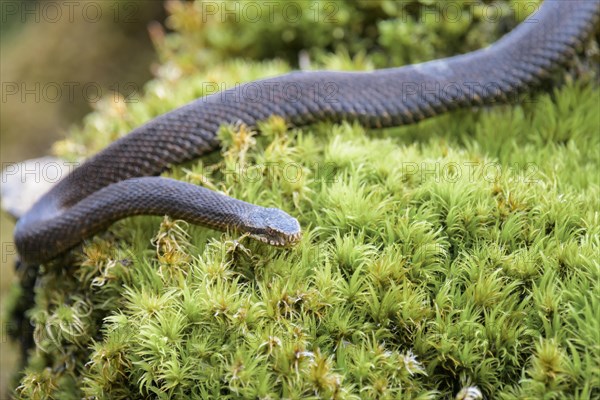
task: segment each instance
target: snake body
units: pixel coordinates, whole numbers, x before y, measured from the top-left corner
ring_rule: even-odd
[[[379,128],[413,123],[457,108],[505,101],[512,94],[528,90],[575,54],[575,50],[594,28],[600,13],[600,0],[547,0],[535,14],[488,48],[461,55],[408,66],[365,72],[335,72],[331,71],[297,72],[253,82],[200,99],[156,118],[113,143],[83,164],[41,198],[17,223],[14,236],[21,259],[30,263],[47,262],[122,218],[138,214],[167,215],[220,230],[235,229],[272,245],[287,245],[300,239],[300,226],[296,220],[281,210],[265,208],[228,197],[194,185],[156,176],[171,166],[216,150],[220,146],[216,135],[219,125],[242,122],[251,127],[273,115],[281,115],[289,124],[300,126],[324,120],[334,121],[355,120],[368,127]]]

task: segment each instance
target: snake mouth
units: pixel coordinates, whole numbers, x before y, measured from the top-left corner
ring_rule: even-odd
[[[261,242],[272,246],[279,247],[291,247],[296,245],[300,241],[302,237],[302,232],[297,233],[283,236],[275,237],[271,237],[258,234],[251,234],[250,237]]]

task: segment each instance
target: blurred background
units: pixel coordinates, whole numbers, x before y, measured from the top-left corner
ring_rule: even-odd
[[[124,96],[138,96],[143,84],[152,77],[151,68],[157,57],[148,33],[148,24],[152,21],[162,22],[166,15],[164,3],[160,1],[91,1],[51,2],[28,0],[17,1],[1,0],[0,5],[1,20],[0,61],[2,96],[0,111],[0,155],[3,168],[9,163],[49,154],[52,143],[65,135],[69,127],[81,121],[82,117],[90,112],[99,99],[117,92]],[[5,294],[15,282],[13,273],[12,238],[13,220],[0,212],[0,239],[2,243],[2,264],[0,268],[0,312],[5,313]],[[7,341],[6,328],[3,324],[1,346],[0,397],[4,398],[5,389],[18,353],[15,344]]]
[[[50,144],[65,133],[68,127],[88,113],[99,98],[115,91],[127,94],[139,89],[151,76],[150,66],[156,57],[147,31],[149,21],[162,21],[166,15],[162,1],[120,1],[60,2],[41,2],[30,0],[1,2],[2,19],[1,30],[2,57],[0,63],[2,74],[2,99],[0,136],[2,140],[1,156],[3,161],[15,161],[45,154]]]

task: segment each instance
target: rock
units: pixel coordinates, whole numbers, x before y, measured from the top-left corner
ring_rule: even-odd
[[[66,161],[55,157],[45,157],[28,160],[3,167],[1,174],[0,195],[1,203],[1,209],[17,219],[26,213],[33,204],[54,185],[66,177],[79,163]]]

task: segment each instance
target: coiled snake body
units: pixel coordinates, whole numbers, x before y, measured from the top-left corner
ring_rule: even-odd
[[[142,214],[165,215],[221,230],[236,229],[266,243],[283,246],[297,241],[300,237],[300,227],[297,221],[281,210],[265,208],[239,201],[197,186],[156,176],[170,166],[201,156],[218,148],[217,130],[221,124],[243,122],[251,127],[273,115],[279,115],[289,123],[298,126],[325,120],[356,120],[368,127],[386,127],[412,123],[457,108],[503,101],[510,94],[527,90],[574,55],[574,50],[595,26],[600,12],[600,0],[546,0],[541,8],[530,18],[490,47],[466,54],[416,65],[366,72],[297,72],[244,85],[200,99],[154,119],[113,143],[83,164],[41,198],[17,223],[14,236],[21,259],[30,263],[47,262],[123,217]],[[286,91],[291,85],[298,92],[292,99]]]

